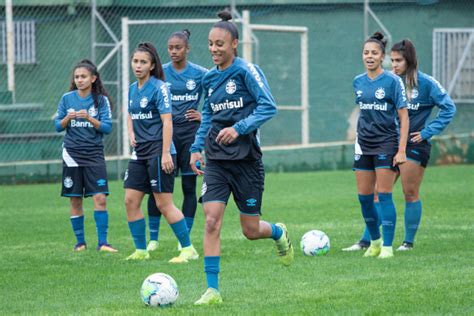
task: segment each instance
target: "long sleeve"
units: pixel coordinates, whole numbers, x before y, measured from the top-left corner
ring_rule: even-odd
[[[64,97],[62,97],[58,105],[56,116],[54,120],[54,122],[55,128],[57,132],[61,132],[65,129],[61,126],[61,122],[67,114],[67,111],[65,107],[64,101]]]
[[[104,134],[109,134],[112,130],[111,112],[110,105],[108,98],[104,96],[103,99],[102,106],[99,107],[99,117],[100,125],[98,131]]]
[[[434,82],[430,95],[431,100],[432,99],[433,103],[437,105],[439,109],[438,113],[435,119],[428,123],[421,131],[421,137],[424,139],[429,139],[432,137],[441,133],[451,121],[456,111],[456,107],[454,103],[447,93],[444,88],[442,88],[438,82]]]
[[[271,94],[268,84],[263,74],[256,66],[249,64],[250,72],[246,73],[245,80],[246,87],[255,99],[257,103],[255,110],[247,117],[234,124],[233,126],[239,135],[249,134],[257,129],[267,121],[277,114],[276,102]]]

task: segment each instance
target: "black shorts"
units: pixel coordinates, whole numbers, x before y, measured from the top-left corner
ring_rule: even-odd
[[[424,141],[420,143],[413,143],[409,142],[407,145],[406,152],[407,160],[408,160],[412,161],[421,166],[425,168],[427,167],[430,157],[431,145],[426,141]]]
[[[62,190],[61,195],[67,197],[87,197],[99,194],[109,194],[106,166],[105,163],[103,165],[78,167],[69,167],[63,164],[62,185]]]
[[[261,208],[264,185],[264,168],[261,160],[253,161],[245,161],[241,160],[233,161],[228,161],[208,160],[204,170],[204,177],[202,187],[201,196],[199,200],[200,203],[215,202],[220,202],[227,204],[231,192],[233,194],[234,200],[241,213],[254,216],[261,215]]]
[[[176,148],[177,154],[177,163],[175,171],[175,175],[178,176],[180,171],[182,176],[195,175],[190,166],[190,148],[193,143],[195,139],[195,135],[200,125],[199,122],[187,122],[189,123],[174,126],[173,133],[173,142]]]
[[[146,193],[154,192],[157,193],[173,193],[174,185],[174,173],[168,174],[163,171],[161,167],[161,154],[159,157],[145,160],[130,160],[124,178],[124,189],[132,189]],[[176,155],[172,155],[173,161],[176,167]]]
[[[393,159],[396,154],[382,154],[368,155],[362,154],[364,155],[355,154],[354,157],[353,171],[374,171],[377,169],[389,169],[393,171],[398,171],[398,167],[393,167]]]

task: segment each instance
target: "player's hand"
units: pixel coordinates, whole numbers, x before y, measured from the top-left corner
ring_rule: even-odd
[[[414,133],[410,133],[411,138],[410,139],[411,142],[415,143],[419,143],[423,141],[423,139],[421,135],[421,132],[412,132]]]
[[[86,119],[86,121],[89,117],[88,111],[84,109],[81,110],[77,112],[76,113],[76,117],[79,118]]]
[[[221,130],[216,138],[216,142],[221,145],[227,145],[232,143],[237,139],[239,135],[236,130],[232,127],[228,127]]]
[[[188,109],[185,114],[185,118],[189,121],[198,121],[200,122],[202,117],[200,112],[196,110],[192,109]]]
[[[69,121],[76,118],[76,112],[74,110],[70,111],[70,109],[67,113],[66,117],[68,121]]]
[[[393,166],[396,166],[405,163],[407,161],[406,154],[405,152],[400,152],[400,151],[394,156],[393,161]]]
[[[129,137],[130,145],[135,148],[137,144],[136,142],[135,135],[134,133],[129,133]]]
[[[190,162],[190,164],[191,168],[196,175],[203,175],[204,173],[203,169],[205,165],[202,154],[199,152],[193,152],[195,153],[191,153]],[[199,168],[197,167],[200,166]]]
[[[163,153],[162,156],[161,168],[165,173],[170,174],[174,171],[174,165],[172,157],[170,153]]]

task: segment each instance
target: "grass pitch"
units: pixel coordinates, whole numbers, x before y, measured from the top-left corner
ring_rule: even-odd
[[[122,260],[134,250],[126,222],[121,182],[112,182],[108,206],[110,217],[108,241],[120,250],[118,254],[99,253],[95,251],[96,237],[91,201],[85,202],[87,252],[77,253],[72,252],[75,241],[69,222],[69,201],[59,197],[60,184],[0,186],[0,314],[120,314],[124,315],[165,314],[262,314],[270,315],[305,314],[407,314],[474,314],[474,166],[428,167],[422,187],[423,216],[414,251],[397,253],[391,261],[362,257],[362,252],[344,253],[340,249],[358,240],[362,232],[363,222],[357,198],[354,175],[349,171],[305,173],[267,174],[263,207],[264,219],[287,224],[296,251],[295,264],[288,268],[279,265],[272,240],[247,241],[240,231],[238,211],[232,202],[227,209],[224,222],[220,282],[224,305],[215,307],[193,307],[193,303],[205,291],[206,285],[202,259],[185,265],[173,265],[166,262],[177,253],[177,243],[167,223],[162,219],[159,250],[152,255],[152,261],[130,262]],[[143,305],[138,294],[144,277],[156,272],[163,272],[175,277],[181,294],[173,308],[156,310]],[[326,257],[304,257],[299,249],[299,238],[310,229],[324,230],[331,239],[331,250]],[[398,217],[394,246],[398,247],[403,238],[403,201],[400,184],[396,184],[394,195]],[[202,255],[203,211],[199,205],[191,238]],[[175,199],[180,206],[181,193],[177,191]],[[176,188],[180,188],[179,179]]]

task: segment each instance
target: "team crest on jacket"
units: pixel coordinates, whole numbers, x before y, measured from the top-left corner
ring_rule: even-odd
[[[71,177],[66,177],[64,180],[64,187],[69,189],[70,188],[73,186],[73,181]]]
[[[189,79],[186,83],[186,88],[189,90],[194,90],[196,86],[196,82],[192,79]]]
[[[236,87],[237,89],[235,81],[232,79],[231,79],[227,82],[225,90],[229,94],[234,94],[236,91]]]
[[[418,97],[419,93],[417,89],[416,88],[413,88],[412,92],[411,90],[411,98],[414,99]]]
[[[140,101],[140,107],[142,108],[146,108],[146,107],[148,103],[148,99],[145,97],[143,97]]]
[[[88,110],[88,115],[93,117],[97,116],[97,108],[96,110],[95,106],[91,106]]]
[[[375,93],[375,97],[380,100],[381,98],[382,100],[385,96],[385,92],[383,88],[378,88]]]

